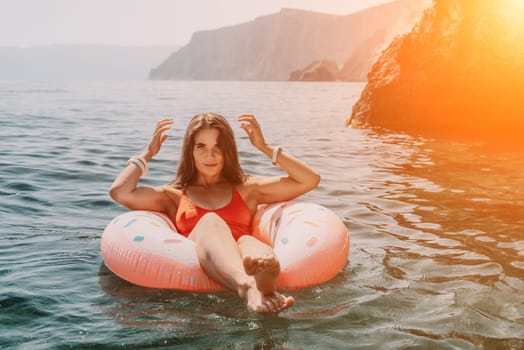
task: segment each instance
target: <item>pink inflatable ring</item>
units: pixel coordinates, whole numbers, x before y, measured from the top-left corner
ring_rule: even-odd
[[[130,282],[141,286],[203,292],[224,291],[223,287],[209,278],[200,266],[193,242],[185,237],[177,233],[171,220],[164,214],[146,211],[131,211],[118,216],[105,228],[101,241],[101,253],[106,266],[118,276]],[[272,246],[281,264],[281,273],[279,279],[279,290],[292,290],[318,284],[330,280],[346,265],[349,251],[349,237],[347,229],[339,217],[329,210],[316,204],[303,202],[286,202],[260,206],[253,220],[253,235]]]

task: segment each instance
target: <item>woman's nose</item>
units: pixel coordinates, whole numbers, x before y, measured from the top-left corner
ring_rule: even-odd
[[[210,149],[206,150],[206,157],[210,158],[214,158],[217,152],[216,153],[215,149]]]

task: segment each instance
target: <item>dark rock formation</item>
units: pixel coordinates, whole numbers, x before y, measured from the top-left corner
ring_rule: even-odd
[[[379,31],[384,32],[391,28],[399,28],[399,22],[419,16],[421,11],[421,5],[429,0],[399,0],[345,16],[331,15],[300,10],[284,9],[278,13],[257,18],[254,21],[210,31],[195,32],[189,44],[183,47],[150,72],[150,79],[207,80],[288,80],[290,72],[305,67],[315,60],[324,59],[334,61],[341,65]],[[360,77],[370,69],[366,67],[356,75]],[[406,31],[391,33],[397,35]],[[391,37],[385,40],[390,41]]]
[[[522,139],[524,128],[524,106],[522,99],[524,92],[524,5],[514,0],[435,0],[433,7],[427,10],[422,19],[411,32],[393,41],[373,66],[368,75],[368,82],[346,123],[354,125],[375,125],[391,129],[425,133],[451,134],[483,139]]]
[[[332,81],[337,80],[339,69],[336,62],[327,60],[317,60],[312,63],[302,70],[293,71],[290,75],[290,81]]]

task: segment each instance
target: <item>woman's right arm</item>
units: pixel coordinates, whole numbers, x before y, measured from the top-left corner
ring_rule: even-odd
[[[157,187],[143,186],[137,186],[142,173],[141,168],[136,164],[130,162],[114,181],[109,191],[111,198],[120,204],[132,210],[146,210],[167,212],[169,207],[172,202],[164,186]],[[163,142],[168,138],[166,132],[174,122],[171,118],[158,121],[150,141],[148,145],[140,155],[146,162],[153,158],[159,151]]]

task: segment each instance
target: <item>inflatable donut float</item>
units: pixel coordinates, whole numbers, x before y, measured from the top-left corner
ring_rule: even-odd
[[[147,211],[131,211],[120,215],[111,221],[104,230],[101,241],[101,254],[106,266],[118,276],[134,284],[146,287],[205,292],[225,291],[224,287],[209,278],[200,266],[193,242],[177,232],[172,222],[165,214]],[[326,282],[335,276],[347,263],[349,248],[349,235],[345,226],[338,216],[328,209],[313,203],[292,201],[260,206],[253,220],[253,236],[272,246],[281,266],[281,272],[279,276],[279,290],[293,290]]]

